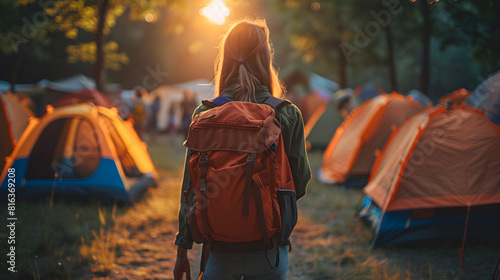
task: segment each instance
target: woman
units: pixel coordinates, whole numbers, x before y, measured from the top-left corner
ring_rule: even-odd
[[[273,65],[273,55],[269,37],[269,31],[265,22],[260,20],[254,21],[244,20],[234,23],[222,40],[219,49],[219,54],[216,62],[215,97],[221,95],[240,101],[263,103],[269,96],[282,97],[284,93]],[[288,247],[285,243],[279,246],[279,268],[273,269],[268,267],[262,255],[262,251],[247,253],[227,253],[211,251],[202,279],[206,280],[217,279],[260,279],[286,279],[288,268]],[[298,108],[291,103],[277,110],[276,117],[280,123],[285,149],[292,173],[298,199],[305,195],[307,185],[311,177],[310,168],[305,149],[304,131],[302,117]],[[174,243],[178,245],[177,256],[174,272],[174,279],[181,280],[184,273],[190,279],[190,266],[187,256],[187,250],[192,248],[192,240],[186,220],[190,202],[186,203],[182,197],[179,215],[179,232]],[[182,190],[186,190],[190,181],[187,165],[190,154],[187,150]],[[194,115],[211,108],[201,104],[195,111]],[[275,261],[276,255],[272,250],[267,253],[271,263]]]

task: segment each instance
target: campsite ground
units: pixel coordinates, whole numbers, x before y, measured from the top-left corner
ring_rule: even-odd
[[[7,274],[4,256],[0,259],[2,263],[1,279],[172,279],[172,272],[175,261],[174,237],[177,230],[177,218],[184,151],[181,146],[182,138],[159,134],[154,143],[149,144],[150,153],[159,171],[160,185],[156,188],[150,189],[134,207],[124,208],[96,203],[80,205],[48,202],[19,205],[19,226],[16,230],[19,247],[17,254],[19,274]],[[356,215],[363,198],[361,190],[342,189],[337,186],[325,186],[313,178],[306,197],[299,201],[299,222],[293,234],[293,250],[290,256],[289,280],[352,279],[490,279],[499,256],[500,248],[473,247],[465,246],[465,265],[476,270],[460,269],[460,258],[456,247],[395,248],[371,249],[370,244],[372,232]],[[190,256],[193,276],[197,274],[200,248],[196,246]],[[321,162],[321,152],[310,152],[311,168],[316,171]]]

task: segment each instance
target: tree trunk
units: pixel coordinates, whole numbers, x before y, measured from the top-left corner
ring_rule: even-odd
[[[95,39],[96,43],[96,60],[94,74],[97,89],[102,92],[106,91],[105,90],[105,86],[107,77],[106,73],[104,51],[105,38],[104,31],[107,16],[109,8],[109,0],[100,1],[98,25]]]
[[[420,0],[423,19],[422,45],[422,59],[421,70],[420,85],[420,89],[424,94],[429,95],[430,75],[430,48],[431,26],[430,9],[429,5],[426,0]]]
[[[344,29],[342,24],[341,15],[339,11],[336,12],[335,21],[338,39],[337,44],[337,51],[339,59],[338,58],[339,70],[339,82],[340,88],[346,88],[347,86],[347,59],[344,54],[342,50],[342,34]]]
[[[489,44],[490,61],[489,66],[489,72],[492,73],[498,71],[498,65],[500,61],[500,56],[498,51],[500,47],[498,45],[496,40],[492,40],[490,39],[495,36],[492,34],[498,34],[497,31],[500,30],[500,18],[496,14],[500,7],[500,1],[492,1],[491,11],[493,11],[494,16],[490,16],[489,25],[490,32],[489,37],[491,38],[487,40],[493,44]]]
[[[22,50],[19,50],[15,55],[14,65],[12,74],[11,79],[10,91],[13,93],[16,93],[15,86],[17,82],[19,71],[21,64],[22,54]]]
[[[394,50],[392,32],[389,24],[386,28],[387,50],[387,61],[389,69],[390,87],[392,92],[393,91],[397,91],[398,85],[397,87],[397,82],[396,69],[394,57]]]

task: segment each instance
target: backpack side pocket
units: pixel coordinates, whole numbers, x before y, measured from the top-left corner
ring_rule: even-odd
[[[197,220],[197,214],[199,215],[197,208],[197,204],[195,200],[194,200],[192,205],[190,208],[187,219],[188,225],[194,242],[198,243],[199,244],[205,242],[206,242],[206,238],[204,238],[202,233],[198,225]]]
[[[291,190],[283,189],[278,189],[277,194],[279,206],[280,207],[282,227],[281,231],[280,244],[285,244],[289,238],[297,222],[298,216],[296,195],[295,191]]]

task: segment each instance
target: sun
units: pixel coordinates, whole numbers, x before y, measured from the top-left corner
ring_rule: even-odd
[[[220,25],[224,24],[225,21],[227,16],[229,15],[230,11],[227,7],[224,6],[223,0],[214,0],[211,4],[204,8],[200,11],[202,15],[206,17],[211,21],[215,23]]]

